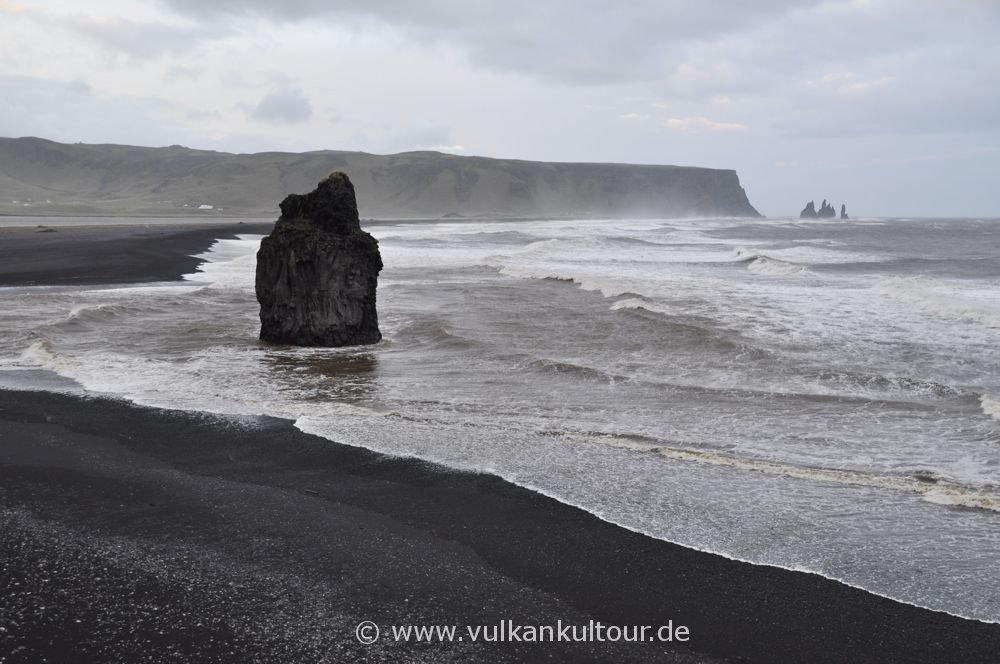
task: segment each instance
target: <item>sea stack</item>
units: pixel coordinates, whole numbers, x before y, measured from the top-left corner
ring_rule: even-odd
[[[381,339],[376,312],[377,275],[383,267],[376,239],[361,229],[354,188],[348,176],[341,172],[334,172],[320,182],[315,190],[305,195],[290,194],[280,204],[281,214],[271,234],[263,239],[257,255],[256,293],[260,306],[260,340],[302,346],[345,346],[377,343]]]
[[[816,209],[814,201],[809,201],[800,214],[801,219],[833,218],[836,217],[836,211],[833,205],[824,199],[819,210]],[[844,214],[844,208],[842,208],[842,214]]]
[[[850,218],[849,217],[846,210],[846,204],[842,204],[841,208],[840,217],[841,220],[847,220]]]

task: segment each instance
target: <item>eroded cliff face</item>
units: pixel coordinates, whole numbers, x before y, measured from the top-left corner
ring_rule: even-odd
[[[377,276],[382,267],[377,241],[360,227],[354,187],[346,174],[336,171],[320,182],[314,191],[304,195],[290,194],[281,204],[282,213],[272,233],[262,241],[257,257],[256,292],[260,305],[261,339],[270,342],[303,346],[345,346],[377,343],[381,339],[376,312]]]
[[[384,155],[337,151],[294,153],[233,154],[195,150],[177,146],[157,148],[105,145],[67,145],[35,138],[0,139],[0,190],[8,194],[0,202],[0,213],[60,214],[272,216],[275,203],[291,192],[306,191],[333,170],[348,172],[362,202],[360,213],[367,218],[434,218],[443,216],[620,218],[624,217],[759,216],[748,199],[735,171],[662,165],[539,162],[419,152]]]

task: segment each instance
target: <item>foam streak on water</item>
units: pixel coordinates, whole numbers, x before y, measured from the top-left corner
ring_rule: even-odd
[[[338,350],[279,348],[258,343],[253,280],[257,235],[221,241],[203,256],[207,263],[181,283],[120,287],[0,288],[0,364],[8,384],[63,389],[68,378],[89,391],[116,394],[150,406],[292,418],[300,429],[346,444],[497,474],[639,532],[739,559],[813,571],[899,600],[984,620],[1000,619],[1000,442],[1000,222],[976,220],[737,221],[654,220],[495,222],[376,226],[385,265],[378,296],[384,342],[374,347]],[[57,373],[64,382],[42,382],[40,369]]]

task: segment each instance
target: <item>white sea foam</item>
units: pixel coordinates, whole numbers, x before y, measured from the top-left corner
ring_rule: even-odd
[[[218,240],[205,252],[196,256],[204,261],[193,273],[183,275],[184,280],[201,284],[207,284],[213,288],[252,288],[257,251],[264,235],[238,235],[236,240],[226,239]]]
[[[748,271],[758,275],[779,276],[786,276],[795,275],[808,271],[805,266],[764,256],[758,256],[749,262],[747,266]]]
[[[668,446],[656,441],[601,434],[564,432],[561,437],[586,443],[606,445],[646,453],[653,453],[672,460],[733,468],[783,477],[858,486],[916,494],[930,502],[1000,512],[1000,486],[969,486],[928,473],[894,474],[796,465],[761,459],[742,457],[720,451],[691,449]]]
[[[555,280],[574,283],[584,290],[600,292],[604,297],[614,297],[635,291],[643,286],[635,281],[623,279],[612,274],[606,274],[587,272],[585,268],[576,268],[570,265],[563,268],[529,264],[527,265],[505,265],[500,268],[500,273],[509,276],[522,279]]]
[[[786,477],[913,493],[930,502],[1000,512],[1000,487],[977,487],[967,486],[926,474],[906,475],[894,475],[846,470],[800,466],[763,460],[742,458],[714,452],[657,446],[650,450],[668,458],[685,461],[725,466]]]
[[[92,313],[99,312],[106,312],[113,311],[114,305],[109,303],[100,303],[102,304],[90,305],[78,305],[73,307],[67,316],[67,320],[71,321],[78,320]]]
[[[191,293],[199,289],[200,285],[192,284],[179,285],[174,282],[161,282],[136,285],[108,287],[98,287],[81,291],[81,295],[97,294],[111,297],[134,298],[135,296]]]
[[[970,321],[984,324],[995,329],[1000,329],[1000,297],[995,284],[988,289],[976,290],[966,282],[950,283],[944,280],[918,276],[916,277],[893,277],[882,280],[873,288],[875,292],[881,293],[933,315],[957,321]]]
[[[569,432],[535,438],[528,448],[524,444],[530,432],[504,428],[502,422],[484,422],[463,432],[461,446],[442,446],[434,442],[449,437],[449,423],[434,417],[413,418],[382,414],[377,421],[344,413],[339,417],[304,417],[295,422],[298,429],[339,442],[399,456],[412,456],[463,470],[494,473],[514,483],[584,509],[613,523],[656,537],[744,561],[816,573],[904,601],[928,606],[914,587],[890,590],[869,578],[863,580],[822,563],[824,542],[838,530],[842,534],[855,523],[849,512],[833,523],[825,523],[823,511],[840,509],[827,498],[828,492],[839,493],[846,487],[868,492],[866,501],[883,503],[883,512],[865,513],[863,519],[877,534],[879,528],[900,528],[892,522],[905,516],[905,499],[888,497],[913,495],[923,499],[927,511],[934,505],[960,506],[991,514],[1000,509],[1000,498],[994,490],[962,487],[931,476],[871,476],[861,473],[740,459],[720,453],[664,447],[634,439]],[[892,566],[897,579],[912,563],[871,545],[878,541],[873,533],[868,541],[857,542],[852,559],[872,557]],[[968,617],[994,621],[996,614],[951,601],[931,604],[935,608]],[[781,551],[785,546],[806,547],[811,564],[791,564]],[[658,466],[654,474],[660,483],[646,484],[651,467],[640,460],[651,457],[674,463]],[[737,536],[744,529],[764,533],[763,549]],[[647,515],[668,510],[677,520],[650,520]],[[921,550],[909,553],[918,558],[930,552],[931,542],[921,538]],[[689,509],[698,512],[698,521],[685,521]],[[739,502],[747,490],[753,491],[754,500]],[[623,457],[613,452],[617,448],[632,457]],[[707,505],[717,505],[723,512],[706,509]]]
[[[47,369],[69,378],[73,378],[72,374],[76,368],[73,363],[54,354],[48,341],[36,341],[21,353],[19,359],[21,367],[39,367]]]
[[[1000,617],[1000,587],[980,572],[996,566],[998,460],[995,439],[997,413],[997,330],[989,324],[996,284],[974,279],[878,283],[866,274],[808,270],[814,265],[879,254],[866,230],[860,251],[844,226],[765,220],[737,232],[733,221],[605,221],[379,225],[385,267],[378,298],[385,342],[365,349],[290,349],[259,344],[253,286],[257,237],[221,241],[201,256],[206,262],[183,283],[104,288],[0,289],[0,367],[26,375],[45,369],[76,380],[92,392],[120,395],[146,405],[230,414],[286,416],[301,429],[339,442],[474,470],[491,472],[639,532],[747,561],[812,571],[906,601],[980,619]],[[663,316],[626,314],[640,308]],[[906,239],[891,235],[888,250]]]
[[[811,243],[801,243],[794,246],[752,245],[753,249],[748,249],[745,245],[738,250],[736,254],[745,258],[766,252],[767,256],[772,259],[806,266],[833,265],[852,263],[878,263],[890,260],[891,256],[884,254],[861,253],[855,250],[842,249],[828,242],[815,242]]]
[[[982,395],[980,398],[980,406],[984,414],[985,414],[995,419],[1000,420],[1000,400],[988,395]]]
[[[610,310],[625,310],[630,309],[635,310],[639,309],[664,313],[667,312],[665,308],[647,299],[633,298],[623,298],[611,303]]]

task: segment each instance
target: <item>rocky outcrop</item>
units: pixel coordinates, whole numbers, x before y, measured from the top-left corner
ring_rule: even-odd
[[[376,343],[381,339],[376,312],[377,276],[382,267],[377,241],[360,227],[354,188],[346,173],[334,172],[320,182],[315,190],[305,195],[290,194],[280,203],[281,214],[271,234],[263,240],[257,256],[256,293],[260,305],[261,339],[269,342],[307,346],[344,346]]]
[[[835,218],[837,214],[834,206],[824,199],[819,210],[816,209],[814,201],[809,201],[800,214],[800,219]],[[846,206],[842,206],[841,217],[846,219]]]
[[[841,208],[840,217],[841,220],[847,220],[850,218],[849,217],[846,211],[846,204],[842,204]]]
[[[362,203],[361,212],[366,218],[437,218],[449,213],[472,217],[662,218],[720,216],[759,217],[734,170],[658,165],[539,162],[452,155],[426,151],[384,155],[328,150],[300,153],[233,154],[174,146],[159,148],[105,145],[63,144],[36,138],[0,139],[0,214],[161,216],[168,215],[231,216],[271,216],[275,203],[289,193],[307,191],[332,171],[348,171]]]

